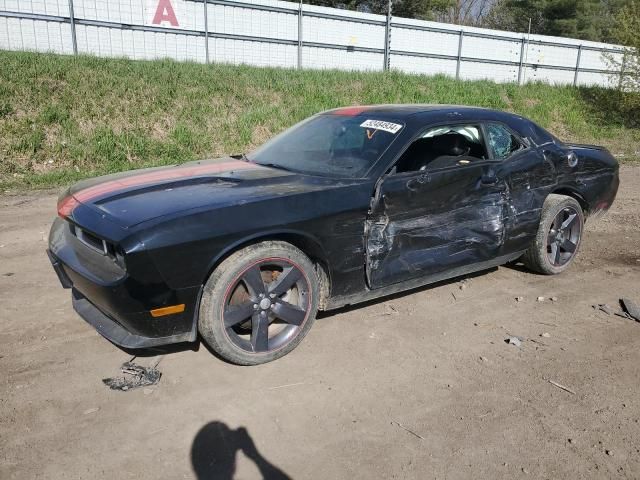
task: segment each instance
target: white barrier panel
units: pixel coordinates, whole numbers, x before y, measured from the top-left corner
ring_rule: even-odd
[[[540,81],[562,84],[614,86],[618,81],[617,72],[612,71],[611,59],[620,62],[622,47],[573,39],[522,34],[416,20],[382,16],[316,6],[298,4],[274,0],[174,0],[0,0],[0,49],[51,52],[66,54],[82,53],[108,57],[127,57],[137,59],[170,58],[183,61],[213,62],[294,68],[357,70],[381,70],[387,67],[409,73],[424,74],[443,74],[464,79],[488,79],[500,82]]]

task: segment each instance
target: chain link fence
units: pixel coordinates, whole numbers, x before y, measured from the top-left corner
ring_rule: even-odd
[[[443,74],[462,79],[488,79],[500,82],[515,82],[541,81],[558,84],[616,86],[620,73],[610,69],[611,60],[622,60],[623,50],[620,46],[564,38],[522,34],[394,17],[391,11],[386,16],[271,0],[0,0],[0,49],[19,50],[147,59],[170,58],[181,61],[214,62],[292,68],[357,70],[377,70],[390,69],[419,74]]]

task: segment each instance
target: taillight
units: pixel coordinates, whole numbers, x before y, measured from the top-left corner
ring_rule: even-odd
[[[57,207],[58,215],[63,218],[67,218],[80,203],[71,195],[67,196],[58,201]]]

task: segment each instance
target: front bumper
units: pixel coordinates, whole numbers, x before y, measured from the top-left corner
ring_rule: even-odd
[[[116,321],[110,318],[96,307],[76,289],[72,289],[72,302],[74,310],[86,321],[96,329],[98,333],[113,343],[121,347],[134,349],[145,348],[177,343],[195,341],[195,336],[191,332],[187,332],[167,337],[150,337],[134,334],[127,330]]]
[[[199,287],[172,289],[156,274],[152,261],[147,257],[138,260],[138,271],[142,266],[145,270],[134,276],[128,272],[115,273],[100,262],[105,261],[76,240],[71,233],[66,221],[57,218],[52,227],[47,253],[54,269],[63,287],[72,290],[73,306],[77,313],[103,336],[116,345],[126,348],[145,348],[197,340],[196,308],[198,304]],[[150,310],[176,304],[185,304],[184,312],[161,317],[152,317]]]

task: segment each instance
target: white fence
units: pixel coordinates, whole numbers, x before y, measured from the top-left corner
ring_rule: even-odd
[[[409,73],[444,74],[464,79],[489,79],[501,82],[543,81],[560,84],[611,86],[617,84],[619,75],[610,69],[607,57],[622,59],[621,46],[563,38],[521,34],[385,16],[272,0],[75,0],[0,0],[0,49],[83,54],[141,59],[172,58],[178,60],[321,69],[370,70],[394,69]]]

